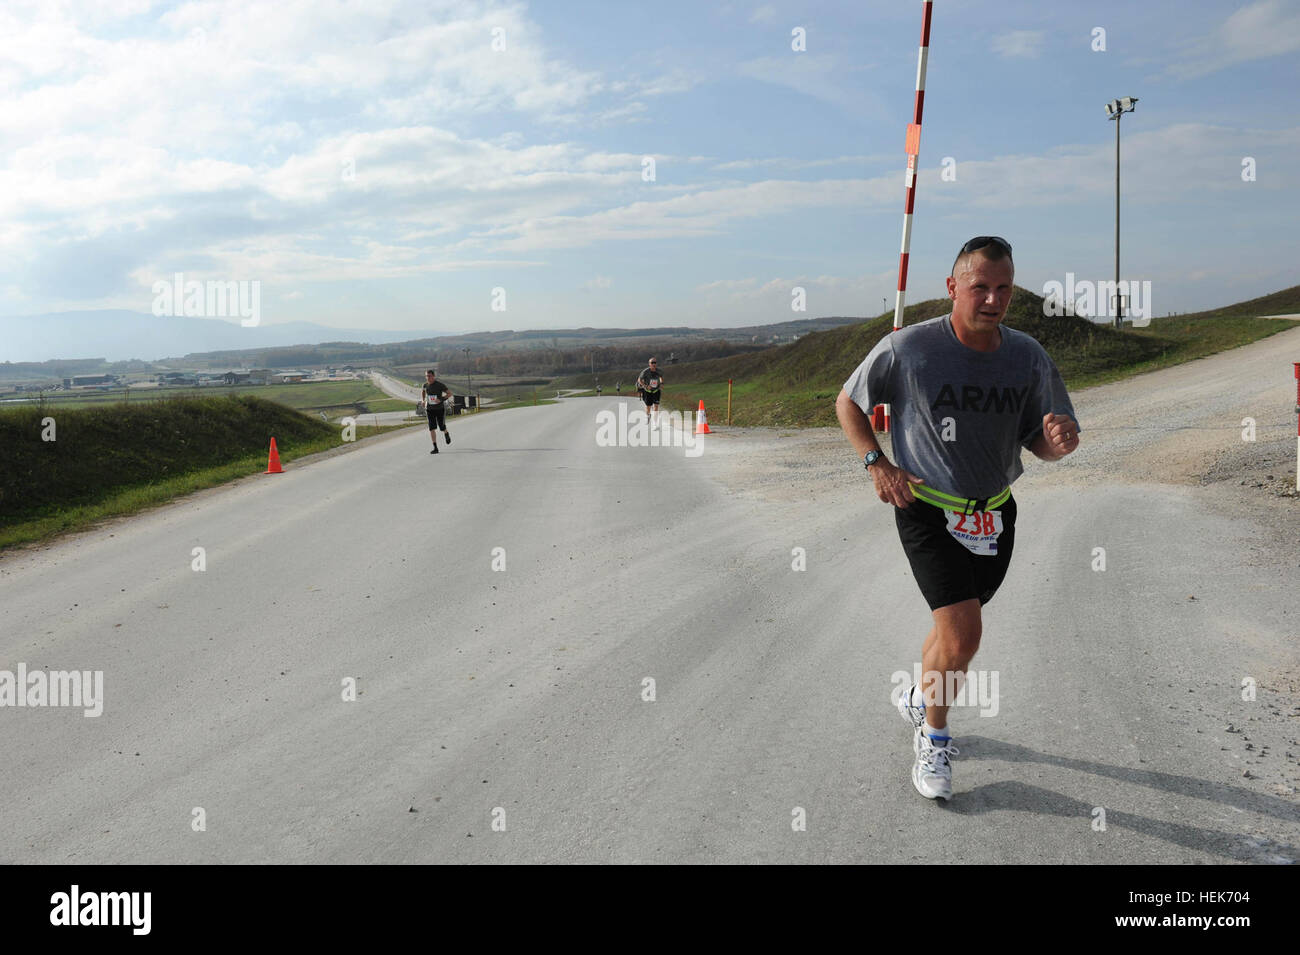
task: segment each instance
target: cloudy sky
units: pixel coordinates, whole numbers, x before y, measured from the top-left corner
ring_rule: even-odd
[[[345,327],[450,331],[591,325],[737,325],[819,315],[875,315],[892,305],[903,204],[904,133],[911,116],[922,3],[905,0],[837,2],[399,2],[195,2],[10,0],[0,13],[0,316],[108,307],[150,312],[154,283],[182,271],[187,279],[260,282],[262,323],[304,320]],[[939,295],[957,245],[974,234],[1000,233],[1015,245],[1018,283],[1040,291],[1046,281],[1113,276],[1114,132],[1102,104],[1121,95],[1139,96],[1137,111],[1123,118],[1123,276],[1151,282],[1155,315],[1225,304],[1298,283],[1296,227],[1300,204],[1300,0],[1171,0],[1074,2],[937,0],[934,13],[909,294],[910,301]],[[807,314],[791,314],[792,287],[807,289]],[[493,289],[505,289],[506,312],[492,311]],[[1242,180],[1245,158],[1254,160],[1255,181]],[[791,49],[795,29],[806,35],[806,50]]]

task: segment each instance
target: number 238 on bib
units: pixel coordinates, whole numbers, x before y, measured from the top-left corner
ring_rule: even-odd
[[[998,554],[997,541],[1004,528],[1001,511],[987,511],[968,513],[957,511],[945,511],[948,533],[972,553],[982,556],[992,556]]]

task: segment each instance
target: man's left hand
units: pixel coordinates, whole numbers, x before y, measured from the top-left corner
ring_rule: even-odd
[[[1078,447],[1078,425],[1072,418],[1067,415],[1046,414],[1043,420],[1043,432],[1048,446],[1054,455],[1061,458],[1070,453]]]

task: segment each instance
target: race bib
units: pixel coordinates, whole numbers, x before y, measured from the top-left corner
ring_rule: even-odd
[[[435,406],[440,404],[440,399],[436,396],[430,394],[427,398],[428,405]]]
[[[648,380],[648,390],[655,391],[659,389],[660,380],[656,378],[652,378]]]
[[[947,522],[947,529],[951,536],[974,554],[982,556],[996,556],[998,552],[998,539],[1004,528],[1001,511],[985,511],[968,514],[955,511],[945,511]]]

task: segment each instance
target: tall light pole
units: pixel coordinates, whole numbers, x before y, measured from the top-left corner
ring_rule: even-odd
[[[463,347],[461,350],[467,355],[467,387],[466,408],[468,411],[469,396],[472,395],[472,373],[469,364],[469,355],[472,350],[468,347]]]
[[[1119,291],[1120,273],[1120,119],[1124,112],[1134,112],[1137,97],[1122,97],[1104,105],[1109,118],[1116,122],[1116,182],[1115,205],[1115,276],[1117,304],[1114,325],[1116,329],[1121,328],[1123,317],[1123,297]]]

